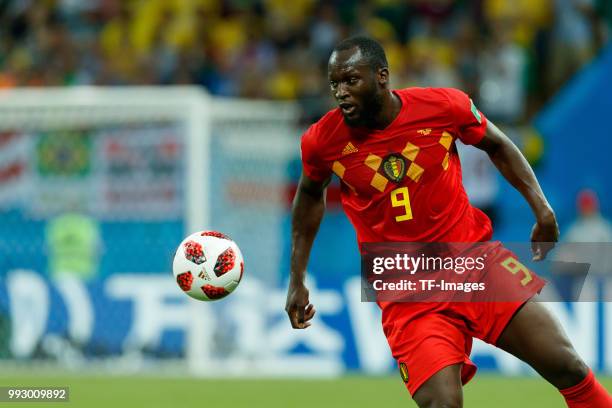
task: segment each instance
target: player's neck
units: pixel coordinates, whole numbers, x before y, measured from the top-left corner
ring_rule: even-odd
[[[372,127],[378,130],[382,130],[388,127],[395,119],[399,114],[402,106],[402,102],[398,95],[388,90],[384,97],[381,109],[379,113],[376,118],[375,122]]]

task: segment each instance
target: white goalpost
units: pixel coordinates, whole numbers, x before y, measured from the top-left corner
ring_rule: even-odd
[[[286,212],[285,196],[290,162],[299,156],[298,110],[295,104],[213,97],[199,87],[77,87],[4,90],[0,92],[0,214],[14,209],[27,220],[46,221],[59,213],[76,210],[84,212],[103,222],[153,222],[162,232],[164,219],[182,220],[184,235],[202,229],[217,229],[227,233],[239,243],[247,263],[246,271],[260,281],[277,285],[280,278],[283,216]],[[212,329],[205,317],[219,306],[192,302],[191,327],[185,335],[185,357],[194,374],[206,372],[208,367],[226,364],[213,361],[214,339],[219,327]],[[107,265],[124,262],[110,244],[102,242],[101,269],[107,268],[110,277],[116,272],[132,274]],[[130,338],[143,346],[159,341],[160,334],[145,328],[130,328]],[[56,139],[75,132],[83,135],[67,153],[53,144]],[[112,239],[125,239],[128,246],[139,244],[128,242],[129,234],[122,236],[119,228],[113,231]],[[155,274],[167,273],[169,286],[173,285],[169,262],[166,270],[147,271]],[[168,328],[181,328],[180,317],[176,322],[168,321]],[[91,305],[80,310],[68,311],[68,315],[85,312]],[[7,242],[7,250],[12,252],[14,243]],[[40,338],[42,342],[44,325],[41,321]],[[164,248],[161,244],[152,248],[154,252]],[[153,255],[170,258],[173,253]],[[157,239],[146,235],[145,241]],[[43,276],[46,271],[34,270]],[[229,367],[228,374],[237,371]]]

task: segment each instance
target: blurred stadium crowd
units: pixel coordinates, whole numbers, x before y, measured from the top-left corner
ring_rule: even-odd
[[[394,87],[417,86],[450,86],[464,89],[479,101],[481,110],[500,123],[515,124],[523,122],[577,69],[596,54],[608,35],[612,22],[612,2],[608,0],[337,0],[329,1],[299,0],[0,0],[0,88],[23,86],[183,84],[200,84],[214,94],[254,98],[299,99],[304,103],[311,120],[327,109],[325,66],[330,50],[338,40],[353,34],[366,33],[382,41],[388,53]]]

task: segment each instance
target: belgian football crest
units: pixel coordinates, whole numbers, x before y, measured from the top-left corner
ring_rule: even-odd
[[[404,158],[396,154],[391,154],[384,159],[382,166],[384,173],[388,179],[396,183],[401,182],[404,177],[406,173],[406,164]]]

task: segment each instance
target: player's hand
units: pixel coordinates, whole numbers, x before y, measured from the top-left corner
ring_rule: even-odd
[[[291,324],[294,329],[305,329],[311,325],[310,321],[315,315],[316,311],[313,305],[309,303],[309,291],[303,284],[289,283],[286,305],[285,309],[289,317]]]
[[[538,221],[533,227],[531,235],[531,246],[533,257],[533,261],[540,261],[544,259],[548,253],[554,248],[555,244],[558,240],[559,234],[559,230],[555,215],[551,211],[551,214],[543,219]]]

